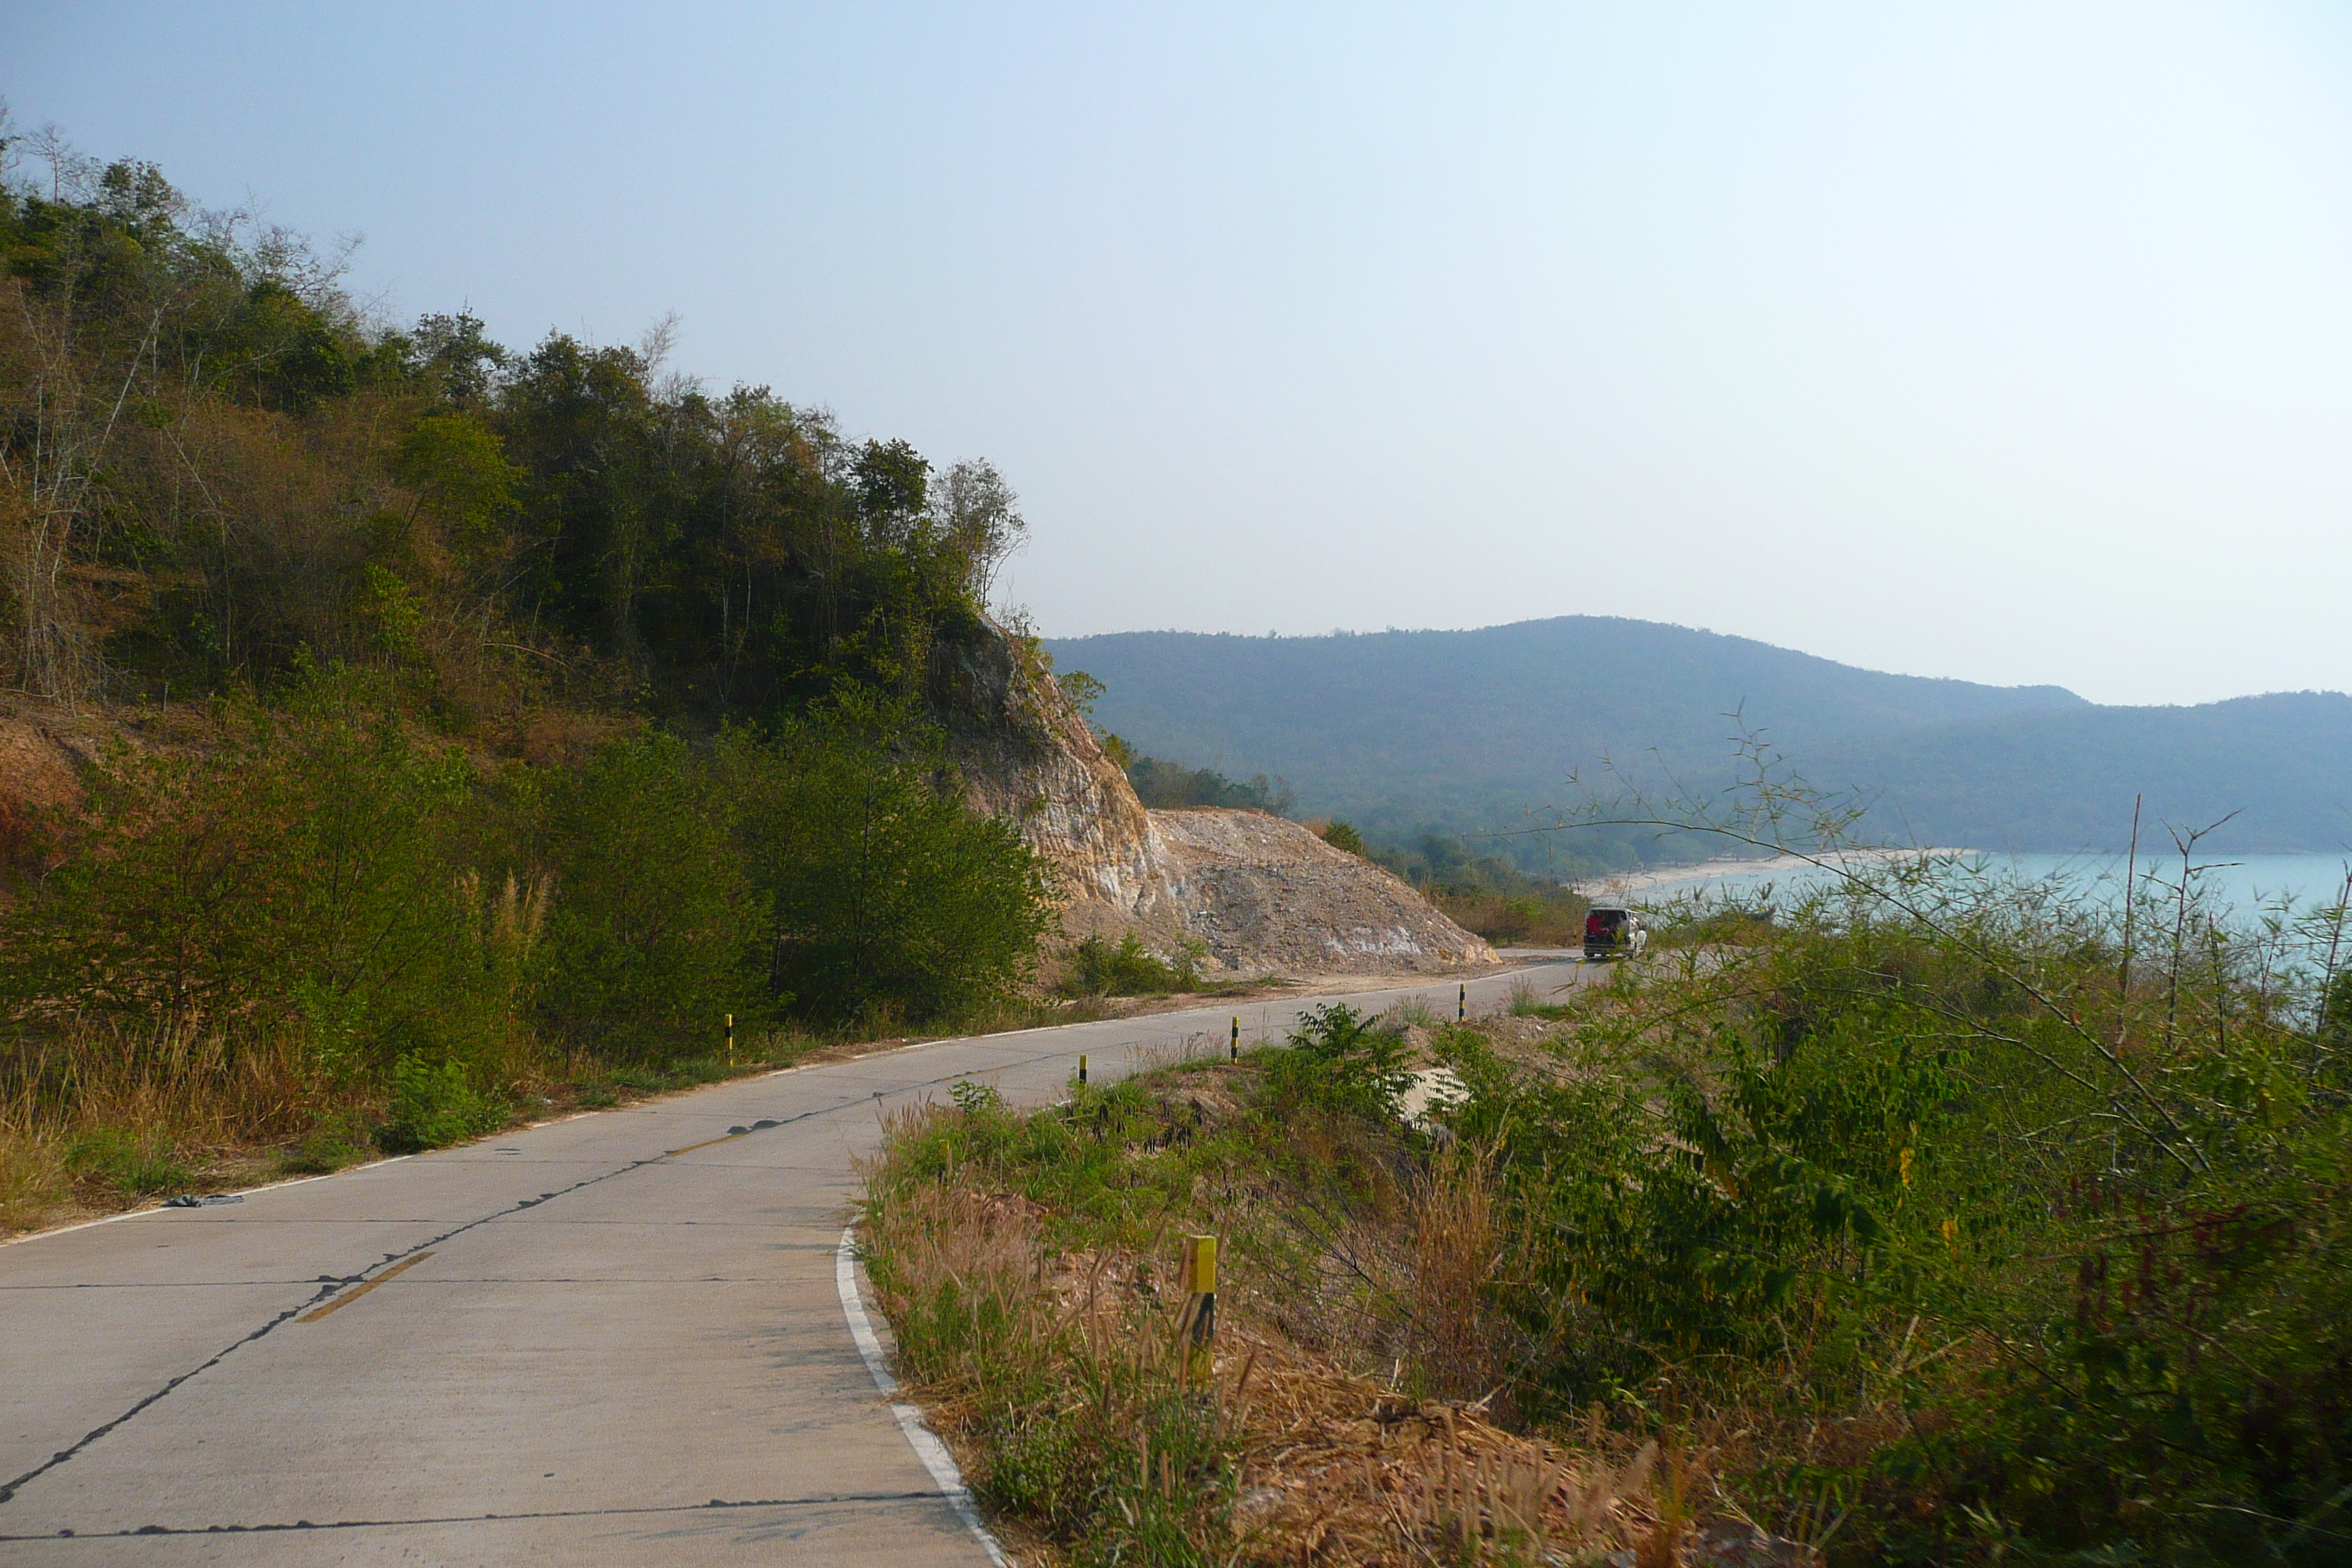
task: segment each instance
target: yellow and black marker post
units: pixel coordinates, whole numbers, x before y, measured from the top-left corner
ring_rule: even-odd
[[[1083,1086],[1087,1082],[1087,1057],[1082,1053],[1078,1058],[1077,1077],[1077,1082]]]
[[[1234,1016],[1232,1022],[1229,1049],[1229,1061],[1238,1062],[1239,1023],[1238,1016]]]
[[[726,1038],[728,1060],[731,1068],[736,1063],[736,1052],[733,1014],[730,1013],[725,1016]]]
[[[1466,1022],[1466,982],[1459,986],[1457,997],[1457,1024]]]
[[[1186,1291],[1185,1325],[1190,1341],[1184,1362],[1184,1382],[1204,1387],[1213,1377],[1218,1240],[1213,1236],[1197,1235],[1185,1237],[1181,1279]]]

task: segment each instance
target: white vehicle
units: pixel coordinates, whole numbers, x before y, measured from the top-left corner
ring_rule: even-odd
[[[1584,954],[1587,960],[1637,956],[1645,949],[1649,932],[1637,912],[1621,906],[1593,906],[1587,914],[1584,933]]]

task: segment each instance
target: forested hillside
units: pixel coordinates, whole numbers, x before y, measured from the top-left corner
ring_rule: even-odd
[[[898,688],[920,674],[928,639],[972,607],[1022,527],[1009,489],[985,462],[937,470],[904,441],[847,438],[824,411],[793,406],[762,386],[714,393],[664,370],[661,335],[638,347],[593,344],[559,332],[523,353],[488,342],[469,315],[430,315],[398,330],[365,322],[337,287],[335,270],[290,237],[193,212],[152,166],[121,163],[98,171],[68,164],[49,193],[20,187],[0,210],[10,294],[0,353],[13,426],[8,480],[12,659],[25,689],[53,700],[196,693],[286,670],[299,652],[397,669],[457,725],[497,721],[547,693],[643,693],[656,710],[710,717],[765,715],[852,679]]]
[[[2202,823],[2242,812],[2212,843],[2222,848],[2334,847],[2352,828],[2352,699],[2287,694],[2187,709],[2103,709],[2056,687],[2000,688],[1872,672],[1741,638],[1618,618],[1573,616],[1474,630],[1265,638],[1145,632],[1048,641],[1056,661],[1103,681],[1094,717],[1140,752],[1285,781],[1301,811],[1347,816],[1381,840],[1517,826],[1619,784],[1602,761],[1643,787],[1712,792],[1731,781],[1734,734],[1753,730],[1814,783],[1878,799],[1870,830],[1934,843],[2021,850],[2123,847],[2135,794],[2147,794],[2150,816]],[[1694,845],[1588,832],[1556,847],[1572,862],[1691,851]]]
[[[1411,632],[1269,638],[1172,633],[1118,634],[1046,643],[1062,668],[1086,670],[1105,683],[1094,717],[1142,752],[1213,766],[1236,776],[1263,772],[1287,782],[1302,811],[1343,815],[1381,838],[1526,825],[1528,815],[1581,798],[1570,775],[1594,778],[1604,757],[1654,784],[1667,768],[1694,780],[1724,774],[1738,710],[1786,747],[1954,720],[2084,705],[2060,688],[2002,689],[1870,672],[1745,639],[1614,617],[1570,616],[1463,632]],[[1687,856],[1694,849],[1622,834],[1602,847],[1587,836],[1551,853],[1621,859],[1662,851]]]
[[[2221,850],[2335,849],[2352,840],[2352,698],[2341,693],[2275,693],[2191,707],[2098,707],[1987,719],[1822,746],[1810,765],[1818,781],[1866,785],[1882,795],[1872,824],[1880,832],[1994,850],[2121,847],[2135,795],[2144,795],[2146,817],[2200,827],[2239,812],[2207,842]]]
[[[562,1085],[591,1094],[713,1059],[733,1018],[748,1061],[803,1031],[985,1013],[1024,983],[1049,919],[1043,872],[1013,827],[966,809],[945,750],[964,647],[998,634],[982,616],[990,576],[1023,531],[1013,492],[984,461],[935,467],[902,440],[856,438],[761,386],[713,391],[666,369],[661,334],[631,348],[558,334],[514,351],[463,312],[375,321],[344,296],[335,264],[293,236],[191,206],[151,164],[98,164],[51,141],[0,190],[0,714],[11,768],[0,774],[0,1226],[72,1184],[132,1190],[184,1180],[187,1150],[302,1141],[320,1160],[458,1137]],[[13,763],[47,756],[48,788]]]

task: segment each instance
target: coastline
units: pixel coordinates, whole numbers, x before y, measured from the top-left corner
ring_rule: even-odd
[[[1727,876],[1757,877],[1813,870],[1822,864],[1863,864],[1903,858],[1969,854],[1969,850],[1939,847],[1859,847],[1832,851],[1811,858],[1790,854],[1761,858],[1719,858],[1683,866],[1659,867],[1572,880],[1568,885],[1571,891],[1587,897],[1604,896],[1627,897],[1661,889],[1712,881]]]

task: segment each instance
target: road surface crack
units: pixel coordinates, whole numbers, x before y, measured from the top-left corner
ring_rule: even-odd
[[[191,1380],[218,1365],[237,1350],[259,1341],[330,1300],[347,1288],[392,1273],[419,1254],[478,1227],[562,1197],[674,1158],[678,1151],[664,1151],[505,1206],[384,1256],[377,1264],[351,1276],[320,1278],[320,1287],[305,1300],[286,1309],[186,1372],[174,1376],[121,1413],[26,1471],[0,1485],[0,1506],[11,1502],[26,1484],[70,1461],[100,1439],[126,1425]],[[754,1136],[835,1114],[865,1102],[869,1094],[849,1094],[838,1103],[812,1108],[729,1137]],[[904,1095],[975,1076],[963,1071],[869,1092],[874,1100]],[[983,1073],[999,1071],[1068,1054],[1049,1049],[982,1069]]]
[[[35,1533],[0,1533],[0,1543],[63,1539],[94,1539],[403,1528],[457,1524],[695,1514],[729,1510],[822,1507],[850,1503],[937,1500],[938,1493],[927,1489],[824,1493],[796,1498],[731,1500],[714,1499],[704,1504],[645,1505],[604,1508],[377,1519],[192,1526],[145,1525],[108,1531],[79,1531],[69,1528]]]

